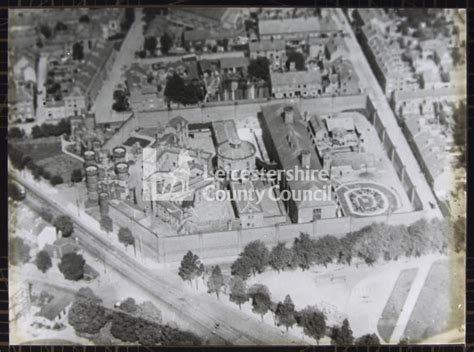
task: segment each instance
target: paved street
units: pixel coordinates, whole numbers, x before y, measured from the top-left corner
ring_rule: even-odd
[[[80,209],[79,217],[77,207],[70,204],[59,204],[54,200],[55,196],[44,187],[40,187],[28,173],[25,177],[13,176],[28,189],[28,197],[36,196],[41,198],[44,203],[71,217],[75,223],[75,233],[86,250],[95,256],[103,258],[105,262],[155,298],[159,302],[175,312],[177,316],[186,321],[193,327],[195,332],[204,339],[215,344],[288,344],[288,336],[283,335],[280,330],[273,326],[258,322],[247,315],[216,300],[214,296],[196,292],[175,275],[161,270],[159,276],[147,268],[124,252],[123,247],[116,246],[110,241],[106,240],[107,236],[99,227],[98,223]],[[297,338],[291,339],[300,345],[306,343]],[[217,322],[221,327],[217,330],[212,329]]]
[[[97,98],[92,106],[91,111],[96,114],[96,119],[100,124],[100,121],[107,121],[112,113],[113,93],[119,83],[124,83],[122,75],[124,66],[130,65],[134,60],[134,55],[136,51],[141,49],[144,41],[142,27],[143,29],[142,8],[135,8],[135,20],[127,34],[118,53],[112,69],[102,87]]]
[[[426,213],[427,217],[442,217],[439,208],[431,209],[430,203],[438,204],[431,189],[422,173],[419,165],[409,145],[398,124],[395,116],[366,58],[346,17],[341,8],[333,9],[337,18],[343,27],[344,32],[349,35],[344,38],[350,52],[350,57],[355,69],[362,87],[367,93],[376,109],[392,141],[396,142],[397,151],[402,158],[407,171],[416,187]]]

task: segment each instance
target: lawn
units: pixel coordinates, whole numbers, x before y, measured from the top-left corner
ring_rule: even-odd
[[[393,332],[413,282],[416,276],[418,269],[414,268],[412,269],[406,269],[400,272],[394,287],[386,304],[378,323],[377,328],[380,336],[388,343]]]
[[[44,166],[45,170],[49,171],[53,175],[60,175],[63,179],[65,184],[71,181],[71,174],[74,169],[83,169],[83,164],[79,160],[75,158],[65,154],[60,154],[56,156],[43,159],[38,162],[38,165]]]
[[[425,283],[414,308],[404,334],[410,342],[418,342],[433,336],[450,330],[459,328],[464,322],[464,264],[463,257],[459,256],[450,260],[439,260],[433,263]],[[461,309],[457,309],[460,304]]]
[[[30,143],[14,143],[14,147],[18,149],[27,155],[31,156],[34,161],[38,162],[46,158],[53,157],[62,154],[61,147],[61,143],[59,138],[55,139],[48,138],[43,141],[40,139],[35,140]]]

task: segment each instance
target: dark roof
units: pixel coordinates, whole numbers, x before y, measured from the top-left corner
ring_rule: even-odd
[[[226,57],[221,59],[220,60],[220,65],[221,69],[233,68],[236,67],[236,68],[247,67],[249,64],[249,59],[245,57]]]
[[[301,168],[301,163],[300,158],[303,151],[310,152],[310,170],[321,170],[322,166],[315,151],[304,121],[297,107],[293,105],[294,117],[293,123],[287,124],[283,121],[282,110],[289,105],[280,103],[264,106],[262,108],[262,114],[266,127],[276,149],[279,164],[282,169],[287,170],[294,170],[296,167]],[[321,189],[321,187],[330,183],[319,180],[316,176],[316,180],[296,180],[288,181],[288,184],[292,190],[305,190],[317,188]],[[313,206],[319,204],[333,204],[334,200],[320,201],[309,201],[295,202],[298,207]],[[289,140],[291,140],[291,147],[289,141]]]
[[[35,316],[41,316],[51,321],[53,321],[60,313],[63,310],[71,303],[73,299],[72,295],[65,294],[59,297],[56,297],[39,311]]]
[[[249,48],[250,52],[263,51],[270,51],[285,50],[285,41],[282,39],[275,39],[272,41],[268,40],[264,40],[257,42],[250,42],[249,44]]]

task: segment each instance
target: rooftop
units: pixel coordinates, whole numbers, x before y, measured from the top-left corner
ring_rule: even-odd
[[[282,115],[282,111],[286,104],[273,104],[262,107],[262,116],[269,134],[277,151],[278,162],[283,170],[293,170],[297,167],[301,169],[301,155],[303,151],[310,153],[310,161],[309,170],[321,170],[322,167],[317,156],[309,134],[306,129],[306,124],[296,106],[293,106],[294,112],[294,122],[288,124],[284,122]],[[292,180],[287,182],[292,190],[301,190],[322,189],[323,186],[329,185],[329,182],[322,181],[317,178],[313,180]],[[296,201],[297,207],[309,207],[324,204],[333,204],[334,202],[330,200],[326,201],[321,201],[312,200],[308,201]]]
[[[269,51],[274,51],[285,50],[285,41],[281,39],[276,39],[272,40],[264,40],[257,42],[250,42],[249,44],[249,48],[250,52]]]
[[[264,20],[259,22],[259,32],[261,36],[281,34],[301,33],[320,32],[330,32],[337,31],[338,29],[334,21],[329,17],[320,18],[318,17],[301,17],[299,18],[269,20]]]
[[[308,84],[317,84],[321,83],[321,74],[317,71],[291,71],[289,72],[280,73],[278,72],[271,72],[271,81],[273,87],[278,86],[296,86]]]

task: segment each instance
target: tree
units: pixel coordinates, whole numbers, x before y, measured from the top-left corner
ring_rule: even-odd
[[[230,293],[229,298],[230,300],[238,305],[240,310],[242,304],[248,301],[248,298],[246,285],[244,280],[239,276],[234,276],[230,284]]]
[[[224,278],[220,269],[219,265],[216,265],[213,269],[210,277],[208,283],[208,292],[215,292],[216,294],[218,300],[219,298],[219,294],[221,290],[224,285]]]
[[[60,22],[57,22],[55,27],[55,31],[63,31],[67,30],[68,27],[62,22],[58,21]]]
[[[173,44],[173,40],[170,35],[166,32],[160,37],[161,52],[166,55],[169,51],[171,48]]]
[[[309,269],[310,266],[314,263],[315,259],[315,248],[314,241],[311,240],[308,234],[300,233],[299,237],[294,239],[293,247],[294,259],[295,264],[299,266],[303,270]]]
[[[288,56],[286,63],[286,66],[287,70],[291,70],[290,69],[291,62],[295,64],[295,68],[297,71],[301,71],[305,70],[305,58],[303,54],[299,52],[295,51],[292,51]]]
[[[355,344],[361,346],[380,345],[380,341],[377,335],[375,334],[367,334],[360,337],[355,340]]]
[[[132,315],[117,311],[112,312],[112,324],[110,330],[111,334],[116,338],[124,342],[128,342],[132,343],[138,341],[137,331],[138,319]]]
[[[62,237],[70,237],[74,230],[74,227],[72,221],[70,217],[66,215],[59,215],[54,221],[53,225],[56,229],[57,232],[61,232]]]
[[[162,323],[162,315],[160,309],[157,308],[153,303],[149,301],[145,301],[138,306],[137,314],[136,315],[141,318],[146,320],[146,321],[155,323],[160,324]]]
[[[40,212],[39,214],[41,218],[45,221],[49,223],[52,223],[53,219],[53,215],[49,209],[43,208]]]
[[[76,183],[77,183],[81,182],[83,177],[82,172],[82,170],[78,168],[77,168],[73,170],[71,174],[71,182]]]
[[[19,185],[13,182],[9,182],[8,185],[8,196],[15,201],[20,201],[24,199],[25,197],[25,193],[21,191]]]
[[[189,250],[183,257],[179,270],[178,274],[184,281],[188,281],[192,284],[192,280],[202,275],[203,271],[203,265],[200,261],[198,256],[194,254]]]
[[[121,303],[119,308],[125,312],[128,313],[133,313],[137,311],[139,307],[133,298],[129,297]]]
[[[237,276],[238,276],[244,280],[248,279],[250,276],[252,272],[252,263],[251,259],[246,256],[240,256],[232,263],[231,268],[231,274]]]
[[[43,250],[39,252],[38,253],[36,257],[36,265],[40,271],[44,273],[50,269],[52,265],[52,262],[48,252],[47,252]]]
[[[352,345],[354,341],[354,339],[353,334],[351,329],[350,328],[349,323],[347,319],[344,319],[344,320],[341,327],[335,327],[332,329],[331,338],[332,344],[337,345],[345,345],[343,346]]]
[[[90,21],[90,19],[88,15],[83,15],[79,18],[79,22],[84,23],[89,23]]]
[[[80,61],[82,61],[84,58],[84,52],[82,43],[78,42],[77,42],[73,45],[72,50],[72,54],[73,60]]]
[[[252,311],[257,314],[261,314],[260,315],[263,322],[263,317],[270,309],[272,304],[269,290],[268,290],[267,286],[260,284],[256,284],[251,286],[248,291],[248,295],[252,302]]]
[[[144,43],[144,49],[148,51],[152,57],[153,56],[154,56],[156,52],[157,44],[157,38],[154,36],[148,36],[150,37],[146,37]]]
[[[102,305],[102,300],[96,296],[90,288],[80,288],[76,294],[72,305],[68,314],[68,323],[74,328],[77,333],[90,334],[98,334],[108,321],[108,317],[105,309]]]
[[[279,272],[286,269],[291,267],[292,265],[293,254],[292,250],[286,247],[285,244],[280,242],[274,247],[273,247],[271,252],[269,256],[269,260],[268,262],[271,267],[275,270]]]
[[[326,322],[325,315],[315,307],[308,306],[298,313],[299,318],[298,325],[302,327],[305,334],[310,337],[315,338],[319,345],[319,340],[325,335],[326,329]]]
[[[132,233],[131,233],[130,229],[122,227],[119,229],[118,236],[119,242],[120,242],[125,245],[125,247],[129,246],[130,245],[134,245],[135,243],[135,238],[134,238]]]
[[[265,57],[258,57],[255,59],[251,59],[248,68],[248,74],[256,80],[263,80],[268,83],[270,80],[270,64],[269,60]]]
[[[25,263],[29,261],[31,257],[29,253],[30,251],[30,246],[20,237],[15,237],[9,241],[9,251],[10,255],[9,257],[12,265],[20,265]]]
[[[279,302],[276,309],[275,313],[276,319],[279,325],[285,325],[287,332],[290,326],[291,327],[296,323],[295,314],[295,306],[292,301],[290,295],[286,295],[284,302]]]
[[[47,39],[49,39],[52,35],[52,33],[50,27],[46,24],[42,24],[40,27],[40,33]]]
[[[81,255],[74,253],[67,253],[62,257],[60,262],[58,265],[59,270],[63,273],[64,277],[69,280],[77,281],[83,278],[84,272],[85,260]]]
[[[58,185],[63,184],[64,182],[63,178],[62,177],[58,175],[55,175],[51,177],[50,181],[51,185],[55,186]]]
[[[183,100],[183,93],[185,88],[185,84],[183,79],[177,73],[173,73],[173,75],[167,79],[166,85],[165,89],[164,94],[168,101],[176,102],[177,103],[181,103]]]
[[[204,99],[205,95],[204,89],[203,89],[202,85],[197,82],[190,82],[185,85],[183,94],[182,95],[180,103],[184,105],[194,105],[198,103]]]
[[[113,230],[113,223],[112,219],[108,216],[103,216],[102,218],[101,216],[100,223],[101,229],[108,233],[112,232]]]
[[[245,246],[243,251],[242,256],[249,258],[252,264],[252,268],[253,274],[262,273],[265,269],[268,264],[269,252],[264,243],[260,240],[256,240],[251,242]]]
[[[25,131],[15,126],[13,127],[11,127],[8,131],[8,137],[11,139],[23,138],[25,135]]]

